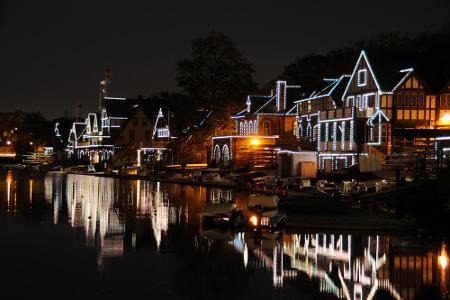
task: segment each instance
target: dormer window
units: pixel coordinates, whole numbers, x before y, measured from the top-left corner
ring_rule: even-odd
[[[361,69],[363,70],[359,70],[357,74],[357,83],[358,87],[361,87],[366,85],[367,83],[367,70],[365,69]]]
[[[161,128],[163,129],[158,129],[157,132],[157,136],[160,138],[169,137],[169,129],[165,128]]]

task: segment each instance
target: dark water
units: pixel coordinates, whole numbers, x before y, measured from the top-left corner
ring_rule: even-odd
[[[0,181],[0,299],[130,299],[136,297],[154,299],[434,299],[445,298],[449,285],[445,241],[427,242],[416,236],[384,236],[369,232],[339,232],[331,228],[324,232],[287,232],[276,234],[266,234],[260,242],[250,233],[237,233],[201,230],[198,217],[206,201],[214,201],[220,197],[236,200],[239,206],[245,206],[246,195],[227,190],[177,185],[135,180],[122,180],[89,176],[51,174],[41,175],[1,173]]]

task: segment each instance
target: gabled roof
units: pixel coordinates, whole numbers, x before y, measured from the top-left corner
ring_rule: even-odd
[[[84,122],[74,122],[73,125],[73,132],[77,140],[85,133],[86,129],[86,123]]]
[[[232,118],[240,118],[250,116],[255,116],[258,114],[292,114],[293,107],[295,106],[295,100],[296,100],[303,96],[303,92],[299,86],[292,86],[286,85],[285,105],[286,109],[279,111],[277,109],[277,99],[276,95],[260,96],[262,95],[251,95],[247,96],[246,104],[250,103],[250,113],[246,108],[239,112],[235,114]]]
[[[439,65],[433,65],[429,58],[419,54],[406,54],[401,51],[397,53],[374,51],[366,52],[362,51],[361,54],[365,56],[369,61],[373,71],[382,91],[389,92],[393,90],[398,85],[400,81],[404,79],[407,71],[413,69],[416,75],[423,80],[423,82],[428,89],[432,92],[438,93],[444,88],[446,83],[450,80],[450,70],[445,70]]]
[[[241,111],[235,114],[232,118],[240,118],[253,115],[262,108],[266,105],[273,99],[275,99],[275,96],[269,96],[271,95],[266,96],[262,95],[248,95],[247,98],[246,102],[247,104],[249,100],[250,102],[250,113],[247,109],[247,107]]]
[[[135,105],[137,105],[139,100],[137,99],[116,98],[108,97],[103,97],[103,106],[105,107],[108,117],[119,118],[129,118],[135,111]]]
[[[296,103],[311,100],[317,99],[330,96],[332,100],[336,106],[340,106],[342,102],[342,97],[351,77],[350,75],[343,75],[338,78],[328,79],[324,79],[326,84],[322,89],[317,92],[306,98],[295,101]]]
[[[161,128],[168,128],[168,124],[164,115],[161,108],[159,108],[159,109],[156,121],[155,120],[154,128],[158,129]]]

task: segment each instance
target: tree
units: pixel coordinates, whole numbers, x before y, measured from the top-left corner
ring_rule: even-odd
[[[393,66],[399,65],[401,67],[415,67],[421,73],[428,73],[427,79],[433,82],[427,82],[441,88],[450,75],[450,59],[448,53],[450,50],[450,23],[441,29],[435,32],[425,32],[413,37],[398,33],[387,33],[368,38],[363,38],[348,47],[329,52],[325,54],[309,54],[295,61],[284,67],[283,72],[272,81],[283,79],[293,83],[302,85],[303,89],[306,93],[310,93],[323,86],[323,78],[327,77],[336,78],[344,74],[351,74],[356,58],[361,50],[366,50],[369,54],[369,60],[372,54],[380,55],[384,57],[383,63]],[[273,82],[269,83],[272,87]]]
[[[32,150],[39,146],[47,145],[51,145],[53,141],[53,131],[52,122],[44,118],[41,113],[27,113],[19,126],[17,131],[16,152],[20,155]],[[31,147],[31,142],[34,147]]]
[[[243,56],[237,49],[236,44],[227,36],[213,31],[204,38],[197,38],[192,41],[192,52],[189,58],[185,58],[177,62],[179,73],[177,78],[178,84],[192,101],[195,106],[209,109],[215,111],[216,118],[220,118],[224,116],[232,110],[236,108],[236,104],[242,104],[243,96],[254,90],[257,86],[252,77],[254,71],[251,64]]]

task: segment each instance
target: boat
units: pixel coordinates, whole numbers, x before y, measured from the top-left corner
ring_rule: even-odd
[[[248,202],[247,207],[245,214],[248,226],[254,230],[258,230],[267,229],[271,231],[279,230],[283,228],[286,222],[286,214],[278,209],[279,201],[279,197],[276,195],[251,195]]]
[[[217,203],[205,203],[204,210],[201,215],[201,221],[202,225],[206,228],[222,226],[220,227],[230,227],[239,226],[240,223],[242,223],[241,219],[241,212],[237,210],[236,204],[232,202],[221,202]]]

